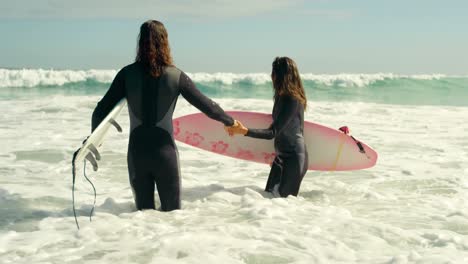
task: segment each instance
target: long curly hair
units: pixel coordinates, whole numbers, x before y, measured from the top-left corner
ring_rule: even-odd
[[[276,57],[272,64],[272,71],[271,75],[273,84],[274,92],[274,96],[275,100],[280,96],[287,95],[291,96],[299,101],[303,106],[305,110],[307,106],[307,99],[305,93],[300,75],[296,64],[291,58],[285,57]]]
[[[172,65],[173,61],[171,56],[168,35],[163,23],[155,20],[148,20],[141,25],[138,40],[137,54],[135,61],[142,63],[153,77],[158,77],[162,74],[164,67]]]

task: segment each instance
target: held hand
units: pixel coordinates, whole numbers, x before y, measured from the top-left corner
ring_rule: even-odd
[[[234,126],[229,127],[225,127],[226,132],[231,136],[235,136],[233,135],[240,134],[244,135],[247,133],[248,129],[244,126],[243,125],[240,121],[236,120],[235,121],[233,125]]]
[[[238,122],[238,127],[234,130],[235,134],[237,134],[246,135],[248,131],[248,127],[247,129],[240,121],[236,121]]]
[[[239,122],[236,120],[234,120],[234,122],[232,126],[225,126],[224,128],[225,130],[231,137],[234,136],[233,130],[234,128],[239,126]]]

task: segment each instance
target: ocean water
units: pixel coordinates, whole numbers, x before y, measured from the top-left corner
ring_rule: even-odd
[[[32,69],[27,70],[0,69],[0,206],[0,263],[373,263],[468,263],[468,76],[374,74],[302,75],[309,102],[306,119],[333,127],[347,125],[355,137],[373,147],[379,154],[377,165],[371,169],[347,172],[307,172],[298,197],[274,198],[263,191],[270,167],[213,154],[178,143],[182,177],[182,210],[165,213],[157,211],[136,211],[128,181],[126,158],[129,122],[126,110],[118,119],[125,133],[111,131],[103,147],[100,169],[94,173],[89,166],[87,172],[97,189],[96,208],[91,223],[88,216],[93,204],[93,190],[82,174],[84,169],[79,168],[75,195],[80,230],[76,230],[71,203],[71,156],[89,132],[92,111],[116,74],[116,70],[61,71]],[[270,112],[272,107],[272,90],[268,74],[191,73],[191,77],[203,92],[213,98],[225,109]],[[180,97],[175,117],[199,111]]]

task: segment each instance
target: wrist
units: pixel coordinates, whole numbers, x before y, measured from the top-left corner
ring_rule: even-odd
[[[245,129],[241,129],[243,130],[241,131],[244,136],[247,135],[248,131],[248,128],[243,128]]]

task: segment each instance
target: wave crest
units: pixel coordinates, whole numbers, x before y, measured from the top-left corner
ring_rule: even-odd
[[[60,86],[71,83],[87,82],[89,81],[106,84],[111,83],[118,70],[56,70],[34,69],[22,69],[18,70],[6,69],[0,69],[0,88],[9,87],[25,87],[48,86]],[[391,80],[396,79],[406,79],[427,80],[440,79],[448,76],[440,74],[422,75],[400,75],[389,73],[363,74],[315,74],[307,73],[301,75],[304,82],[313,82],[327,86],[352,87],[365,87],[377,81]],[[270,75],[266,73],[248,73],[244,74],[228,73],[186,73],[194,82],[201,83],[212,83],[225,85],[242,84],[261,85],[271,83]]]
[[[48,86],[61,86],[70,83],[75,83],[89,81],[94,81],[104,83],[110,83],[113,79],[117,72],[116,70],[89,70],[85,71],[65,70],[55,70],[33,69],[12,70],[6,69],[0,69],[0,87],[25,87]]]

